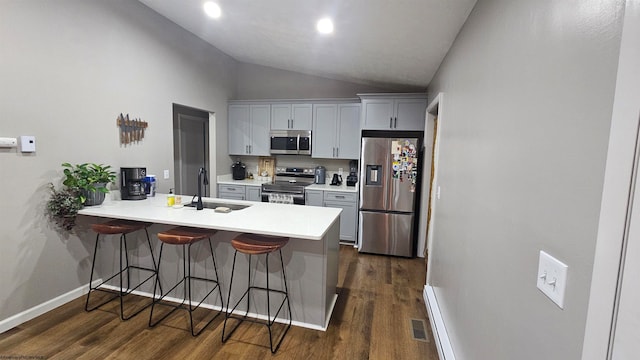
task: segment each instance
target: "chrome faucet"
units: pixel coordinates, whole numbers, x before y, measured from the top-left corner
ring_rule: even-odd
[[[203,167],[199,169],[198,178],[198,196],[196,210],[201,210],[203,209],[202,196],[202,185],[209,185],[206,169]]]

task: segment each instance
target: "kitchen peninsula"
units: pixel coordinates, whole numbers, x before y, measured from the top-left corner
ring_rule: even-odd
[[[230,242],[238,233],[250,233],[290,237],[290,241],[283,249],[292,314],[293,325],[301,326],[315,329],[326,330],[337,296],[339,234],[341,209],[331,208],[203,198],[204,202],[223,202],[229,204],[250,205],[242,210],[234,210],[228,213],[219,213],[206,208],[198,212],[194,207],[166,206],[166,195],[157,194],[157,196],[138,201],[105,201],[102,205],[83,208],[78,214],[96,217],[123,219],[150,222],[156,224],[150,228],[150,237],[155,238],[154,234],[171,226],[186,226],[215,229],[219,231],[212,240],[223,292],[226,293],[231,271],[233,252]],[[257,282],[264,281],[264,264],[259,264],[257,273],[251,277]],[[266,313],[266,306],[252,301],[252,312]],[[161,275],[163,283],[174,281],[166,278],[165,266],[172,267],[163,260]],[[277,272],[270,275],[270,280],[277,284],[281,283]],[[242,290],[238,288],[238,293],[233,292],[231,302],[240,297]],[[183,197],[183,202],[188,202],[190,198]],[[106,274],[113,269],[105,269]],[[240,265],[240,270],[247,265]],[[111,263],[113,259],[105,259]]]

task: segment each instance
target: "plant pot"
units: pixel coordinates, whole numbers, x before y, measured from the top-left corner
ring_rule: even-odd
[[[82,194],[86,199],[84,205],[87,206],[91,206],[98,205],[102,204],[105,198],[105,193],[97,190],[95,191],[90,191],[82,190]],[[106,188],[106,183],[96,183],[94,185],[96,189],[102,188]]]

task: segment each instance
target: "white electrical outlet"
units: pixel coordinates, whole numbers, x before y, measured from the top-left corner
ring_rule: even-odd
[[[537,278],[537,287],[548,297],[562,309],[564,308],[564,297],[567,279],[568,266],[543,251],[540,251],[539,258],[539,262]]]
[[[169,170],[164,170],[163,173],[163,178],[165,179],[169,179],[170,175]]]

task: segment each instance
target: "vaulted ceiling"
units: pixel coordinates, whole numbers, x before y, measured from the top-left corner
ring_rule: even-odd
[[[155,11],[239,61],[353,82],[401,89],[405,87],[424,88],[428,85],[474,5],[476,0],[215,0],[223,11],[219,19],[211,19],[203,11],[204,0],[138,0]],[[332,17],[335,31],[327,36],[316,32],[316,21],[323,17]]]

